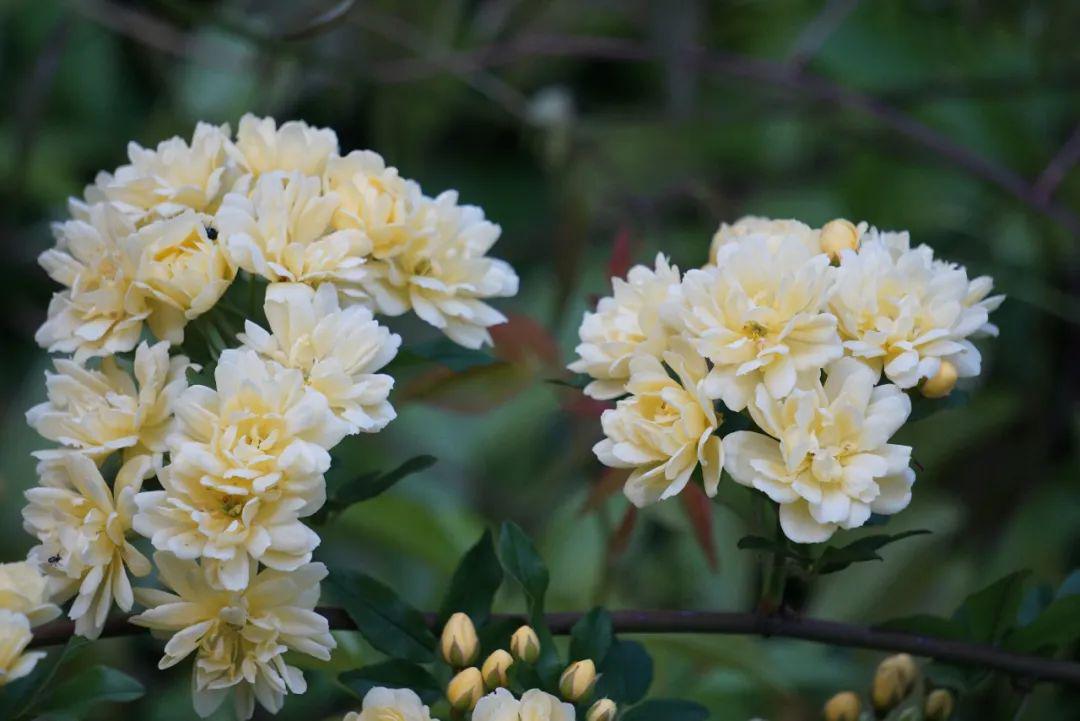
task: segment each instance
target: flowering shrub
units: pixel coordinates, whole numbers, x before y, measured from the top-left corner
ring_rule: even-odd
[[[23,526],[37,541],[24,562],[0,565],[0,715],[14,719],[73,718],[99,700],[132,700],[144,692],[137,681],[107,666],[84,669],[54,692],[50,685],[82,645],[129,623],[165,639],[160,670],[190,662],[193,710],[206,718],[228,703],[239,720],[284,708],[288,695],[307,692],[306,668],[331,673],[357,700],[343,721],[706,721],[709,712],[696,702],[647,698],[654,663],[642,644],[617,636],[615,616],[601,607],[561,617],[545,613],[550,574],[529,538],[512,522],[482,536],[459,563],[438,613],[424,614],[367,573],[318,562],[319,524],[434,462],[422,455],[388,471],[328,485],[334,449],[349,437],[378,433],[397,417],[390,398],[400,350],[410,365],[425,361],[380,319],[411,312],[462,348],[450,361],[467,369],[506,318],[487,301],[518,292],[512,267],[488,256],[500,229],[450,190],[432,198],[369,150],[340,155],[333,131],[244,116],[234,138],[226,126],[198,125],[190,142],[172,138],[152,150],[131,145],[128,164],[99,176],[54,229],[57,245],[41,255],[41,265],[60,285],[36,339],[57,356],[46,376],[46,400],[27,411],[26,420],[52,446],[36,452],[38,485],[27,492]],[[605,404],[595,456],[606,466],[626,470],[624,493],[636,508],[691,491],[716,497],[726,476],[776,502],[777,537],[746,536],[738,546],[773,554],[757,612],[669,616],[671,623],[772,634],[792,619],[783,584],[793,567],[809,578],[874,558],[881,546],[923,531],[864,536],[849,545],[805,549],[907,507],[915,480],[911,447],[892,442],[915,407],[947,396],[982,369],[977,337],[997,335],[988,315],[1002,302],[988,278],[975,278],[899,234],[837,219],[816,230],[794,220],[743,219],[716,231],[704,266],[682,273],[664,256],[629,271],[582,321],[575,370],[587,396]],[[1059,619],[1075,616],[1074,581],[1065,582],[1054,601],[1036,602],[1018,626],[1022,574],[1015,574],[970,596],[951,618],[917,617],[894,622],[886,641],[926,630],[951,642],[938,654],[964,662],[993,651],[992,665],[1061,675],[1072,669],[1036,666],[1037,654],[1057,651]],[[878,717],[948,719],[957,695],[904,653],[880,664],[868,698]],[[35,627],[58,618],[64,605],[74,635],[56,655],[32,649]],[[356,630],[384,660],[362,665],[340,657],[332,630]],[[828,719],[859,719],[863,697],[843,690],[824,704]],[[525,613],[492,613],[503,586],[522,591]],[[795,617],[792,636],[822,640],[821,629]],[[670,630],[629,612],[632,630]],[[866,628],[854,645],[886,647]],[[431,382],[454,379],[449,361]]]
[[[875,514],[895,514],[908,505],[914,480],[910,447],[888,442],[912,414],[911,390],[933,399],[949,395],[958,380],[979,375],[982,356],[970,339],[998,333],[987,317],[1002,302],[988,277],[969,279],[965,268],[936,258],[928,245],[911,246],[909,236],[837,219],[816,230],[798,221],[746,217],[715,232],[706,266],[681,274],[661,254],[654,269],[636,265],[581,323],[577,359],[568,368],[589,375],[583,391],[593,399],[617,401],[600,418],[605,438],[593,448],[598,459],[609,467],[631,469],[623,491],[640,507],[679,494],[696,471],[710,496],[717,495],[722,469],[737,483],[760,491],[776,503],[782,532],[795,543],[826,542],[836,530],[862,527]]]

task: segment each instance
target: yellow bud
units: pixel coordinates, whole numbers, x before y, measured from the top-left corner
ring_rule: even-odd
[[[559,685],[560,692],[564,698],[570,701],[577,702],[586,697],[591,691],[596,682],[597,676],[594,662],[590,659],[584,659],[573,663],[565,669],[560,678]]]
[[[843,250],[856,250],[859,246],[859,232],[855,225],[844,219],[835,219],[825,224],[820,231],[820,244],[821,250],[834,260],[839,259]]]
[[[443,659],[454,668],[462,668],[468,666],[475,661],[479,653],[479,643],[475,627],[467,615],[459,612],[452,615],[446,624],[441,635],[440,648]]]
[[[925,397],[932,398],[942,398],[947,396],[951,393],[955,386],[958,378],[958,372],[954,364],[947,360],[943,360],[937,373],[932,377],[927,379],[923,384],[921,388],[921,392]]]
[[[506,651],[502,649],[497,649],[484,662],[481,669],[483,679],[488,689],[493,690],[499,687],[504,687],[508,685],[508,671],[513,662],[512,656]]]
[[[449,683],[447,687],[447,698],[451,706],[457,711],[471,711],[475,706],[484,693],[484,684],[480,670],[475,667],[469,667],[459,672]]]
[[[861,703],[859,697],[851,691],[845,691],[835,695],[826,702],[823,710],[825,721],[857,721],[861,710]]]
[[[900,704],[910,691],[918,675],[918,669],[912,657],[907,654],[898,654],[887,658],[880,663],[875,674],[871,691],[871,700],[876,711],[880,714],[885,713]]]
[[[614,721],[617,711],[617,706],[614,701],[607,698],[602,698],[594,703],[588,711],[586,715],[586,721]]]
[[[955,702],[952,694],[947,689],[936,689],[929,694],[926,699],[924,709],[924,713],[926,721],[947,721],[953,713]]]
[[[895,668],[879,668],[872,683],[871,698],[875,710],[880,714],[886,713],[898,705],[904,699],[903,684],[899,673]]]
[[[534,663],[539,656],[540,652],[540,643],[539,638],[534,630],[529,625],[524,625],[517,629],[511,638],[510,645],[510,650],[515,659],[529,663]]]

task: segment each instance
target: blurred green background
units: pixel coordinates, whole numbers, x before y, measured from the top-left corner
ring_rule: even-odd
[[[366,568],[422,608],[433,608],[457,559],[486,524],[512,518],[535,534],[553,569],[552,609],[581,609],[601,601],[612,608],[749,609],[757,587],[756,558],[734,547],[747,528],[726,506],[711,506],[716,565],[711,568],[679,500],[646,509],[626,534],[626,503],[618,493],[588,504],[602,471],[589,450],[600,434],[597,409],[572,391],[546,383],[570,359],[582,311],[610,289],[607,276],[623,236],[635,262],[648,262],[661,249],[683,269],[703,264],[714,227],[747,213],[797,217],[817,226],[837,215],[901,229],[977,274],[990,273],[1009,300],[995,316],[1002,338],[982,343],[985,371],[969,404],[912,424],[902,432],[922,468],[911,507],[889,523],[889,531],[928,527],[934,533],[886,548],[885,560],[822,579],[810,592],[809,613],[865,623],[916,613],[948,613],[971,591],[1010,571],[1030,567],[1034,584],[1055,585],[1080,562],[1079,402],[1080,396],[1080,258],[1077,253],[1080,171],[1070,172],[1080,153],[1080,5],[1074,2],[814,1],[421,0],[406,2],[6,1],[0,12],[0,76],[7,108],[0,119],[0,263],[6,270],[0,326],[0,522],[4,561],[24,555],[32,540],[20,530],[21,492],[36,481],[28,450],[44,445],[24,423],[23,412],[42,398],[46,354],[31,340],[54,289],[34,260],[51,242],[48,226],[95,173],[122,164],[129,139],[148,146],[175,134],[187,137],[197,120],[235,123],[247,111],[333,127],[344,149],[374,148],[430,194],[453,187],[504,228],[495,252],[521,274],[521,295],[499,307],[543,326],[550,339],[519,318],[498,351],[514,365],[495,378],[460,378],[436,391],[399,382],[398,419],[386,432],[349,447],[349,468],[378,470],[425,452],[439,463],[324,528],[321,558]],[[865,689],[880,655],[777,640],[674,636],[645,639],[658,660],[655,693],[701,700],[718,719],[812,720],[824,698],[846,687]],[[153,670],[161,646],[153,640],[114,639],[99,643],[100,654],[149,684],[151,695],[101,717],[160,721],[190,719],[188,664],[161,674]],[[331,718],[355,706],[324,671],[313,670],[308,695],[287,700],[282,720]],[[1019,697],[999,683],[962,702],[962,719],[1014,718]],[[1038,686],[1018,719],[1065,719],[1080,697]],[[344,663],[370,654],[352,634],[338,634]],[[424,327],[392,322],[411,344],[432,337]]]

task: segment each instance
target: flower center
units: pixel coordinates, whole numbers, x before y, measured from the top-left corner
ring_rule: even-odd
[[[761,340],[768,334],[768,329],[760,323],[756,321],[749,321],[744,326],[744,333],[755,341]]]

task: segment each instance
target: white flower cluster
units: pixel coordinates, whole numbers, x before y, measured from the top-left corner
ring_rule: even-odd
[[[97,177],[82,199],[70,202],[72,219],[54,226],[58,245],[42,255],[41,264],[66,289],[55,295],[36,340],[51,351],[74,354],[76,361],[130,351],[137,345],[145,324],[158,339],[181,343],[186,323],[212,308],[241,269],[272,282],[332,283],[349,306],[358,303],[385,315],[399,315],[410,310],[457,342],[473,349],[491,340],[487,328],[506,319],[483,301],[516,294],[518,279],[509,264],[486,256],[501,232],[476,206],[460,205],[453,190],[431,199],[372,151],[355,151],[342,158],[334,132],[293,121],[277,126],[273,118],[242,117],[234,140],[228,126],[198,125],[190,143],[175,137],[150,150],[131,143],[128,164]]]
[[[396,415],[388,399],[394,379],[380,371],[396,356],[401,340],[374,318],[412,311],[455,341],[474,348],[491,341],[487,328],[505,319],[483,301],[516,293],[518,279],[508,264],[485,256],[500,232],[476,207],[459,205],[452,191],[431,199],[370,150],[339,157],[336,135],[330,130],[245,116],[234,140],[227,126],[198,125],[190,143],[174,137],[152,150],[130,145],[130,163],[99,177],[71,207],[72,219],[54,226],[57,245],[40,257],[43,267],[66,288],[55,295],[36,339],[51,351],[65,354],[45,376],[49,399],[27,412],[27,421],[55,447],[37,452],[40,484],[26,493],[25,529],[39,540],[28,561],[48,579],[48,598],[73,601],[68,612],[81,636],[98,637],[113,605],[128,612],[137,601],[148,609],[132,621],[171,634],[161,667],[194,655],[194,703],[199,715],[210,715],[232,690],[240,717],[251,717],[255,700],[271,711],[280,709],[285,693],[304,691],[304,676],[282,656],[291,650],[326,660],[334,644],[324,619],[314,612],[325,567],[311,561],[320,536],[302,521],[324,505],[331,449],[348,435],[381,431]],[[204,313],[245,313],[221,298],[239,275],[255,290],[265,285],[265,328],[248,318],[233,347],[213,347],[210,385],[188,385],[188,370],[202,370],[176,351],[188,323]],[[132,588],[131,577],[146,577],[154,567],[171,592]],[[131,542],[140,534],[154,547],[153,563]],[[11,668],[25,644],[14,635],[6,657]]]
[[[890,233],[836,219],[817,230],[797,221],[748,217],[716,231],[707,265],[682,274],[661,255],[653,267],[635,266],[582,322],[576,360],[568,368],[592,378],[584,393],[598,400],[618,400],[601,416],[605,439],[595,446],[596,456],[607,466],[631,469],[624,493],[639,506],[677,495],[700,467],[706,492],[715,495],[723,468],[737,482],[760,490],[778,503],[783,532],[795,542],[824,542],[839,528],[858,528],[874,513],[893,514],[908,505],[914,474],[909,465],[911,448],[888,442],[909,416],[912,402],[905,391],[917,388],[927,397],[947,396],[959,378],[978,376],[982,359],[971,338],[998,333],[987,317],[1002,302],[988,277],[970,279],[964,267],[935,258],[928,245],[911,247],[907,233]],[[724,415],[745,412],[760,431],[723,432]]]

